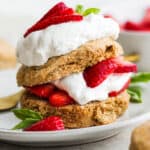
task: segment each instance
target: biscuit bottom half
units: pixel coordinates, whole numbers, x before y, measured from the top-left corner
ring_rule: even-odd
[[[119,95],[115,97],[108,98],[107,100],[103,101],[94,101],[82,106],[78,104],[73,104],[61,107],[54,107],[50,105],[48,101],[35,96],[26,91],[22,96],[21,99],[21,107],[24,108],[30,109],[34,111],[39,112],[43,117],[54,116],[52,115],[59,116],[63,119],[63,121],[66,129],[67,128],[80,128],[108,124],[113,122],[120,116],[125,112],[128,107],[130,96],[126,91],[123,92]]]

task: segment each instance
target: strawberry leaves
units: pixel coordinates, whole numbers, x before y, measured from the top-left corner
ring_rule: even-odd
[[[26,128],[39,121],[38,119],[25,118],[27,119],[23,120],[13,128],[13,130],[22,129]]]
[[[142,97],[140,96],[142,96],[141,92],[141,88],[140,87],[136,85],[137,86],[133,85],[135,86],[130,86],[127,91],[130,95],[131,96],[130,101],[136,103],[141,103],[142,101]]]
[[[127,90],[127,91],[130,95],[131,96],[130,101],[136,103],[141,103],[142,101],[142,89],[138,83],[146,83],[150,81],[150,73],[148,72],[139,72],[141,73],[137,73],[132,76],[131,80],[131,84]]]
[[[43,119],[41,115],[38,113],[34,111],[27,109],[16,109],[12,110],[12,111],[16,117],[22,120],[21,122],[14,127],[13,126],[13,130],[19,129],[23,129],[28,127],[34,123],[35,123]]]
[[[84,12],[84,8],[82,4],[81,6],[80,4],[76,6],[75,12],[79,13],[77,14],[82,14]]]
[[[87,16],[91,14],[97,14],[101,11],[100,10],[99,8],[89,8],[84,10],[84,9],[83,5],[79,5],[81,4],[77,5],[75,11],[80,14],[84,16]]]
[[[134,83],[145,82],[149,82],[150,80],[150,73],[148,72],[144,72],[142,73],[138,73],[133,76],[131,80],[133,84]]]

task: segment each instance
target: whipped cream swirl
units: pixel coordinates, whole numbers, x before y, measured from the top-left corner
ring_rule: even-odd
[[[86,83],[83,76],[83,75],[82,71],[81,73],[76,73],[57,81],[53,82],[54,85],[63,90],[67,91],[67,92],[78,104],[83,105],[95,100],[101,100],[99,101],[105,100],[109,97],[109,93],[113,91],[118,91],[122,89],[122,88],[125,84],[131,77],[132,73],[119,73],[121,74],[116,73],[109,75],[107,79],[102,82],[101,84],[94,88],[87,87]]]

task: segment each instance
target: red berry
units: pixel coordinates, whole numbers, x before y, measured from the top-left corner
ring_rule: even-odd
[[[96,87],[97,86],[103,82],[108,76],[114,72],[117,67],[117,65],[114,60],[114,58],[109,58],[111,59],[104,60],[91,67],[87,68],[84,72],[83,75],[87,85],[88,86],[92,88]]]
[[[62,16],[53,16],[43,20],[44,21],[39,22],[31,27],[31,29],[30,27],[24,35],[24,37],[25,37],[32,32],[47,28],[48,26],[62,23],[66,22],[75,21],[79,21],[83,20],[83,16],[79,15],[66,15]]]
[[[25,129],[25,131],[52,131],[59,130],[63,130],[64,128],[63,120],[59,117],[55,116],[50,116],[52,117],[49,117],[36,123]]]
[[[142,26],[141,28],[140,24],[134,22],[128,21],[123,25],[124,30],[125,29],[127,30],[131,30],[135,31],[133,30],[137,31],[142,30]]]
[[[72,8],[68,8],[63,2],[61,2],[57,4],[46,13],[38,22],[29,29],[27,30],[32,30],[33,26],[36,26],[46,19],[51,18],[53,16],[58,16],[67,15],[71,15],[75,12],[74,11]],[[24,38],[25,37],[29,34],[28,31],[24,34]]]
[[[137,71],[137,67],[136,64],[131,63],[123,60],[122,57],[118,57],[116,58],[112,58],[105,60],[102,61],[93,66],[86,69],[83,74],[85,80],[87,85],[88,86],[92,88],[96,87],[97,86],[103,82],[110,74],[115,73],[122,73],[135,72]]]
[[[53,93],[55,88],[54,85],[50,84],[45,84],[47,85],[40,85],[32,87],[27,87],[27,88],[31,93],[36,95],[37,96],[44,98],[48,98],[50,95],[51,94]]]
[[[66,92],[62,91],[56,91],[58,92],[54,92],[54,93],[50,95],[49,100],[49,101],[52,106],[59,107],[71,104],[75,103],[74,102],[73,100]]]
[[[137,68],[136,64],[130,63],[132,62],[124,61],[121,57],[117,57],[119,58],[115,60],[118,66],[116,70],[113,72],[118,73],[124,73],[133,72],[137,72]]]
[[[113,91],[109,93],[109,97],[114,97],[118,95],[124,91],[126,89],[127,89],[130,83],[130,79],[129,79],[122,88],[118,91]]]

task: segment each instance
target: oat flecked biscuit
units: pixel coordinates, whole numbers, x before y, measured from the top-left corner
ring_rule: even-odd
[[[94,126],[108,124],[114,122],[120,116],[125,112],[128,107],[128,105],[130,97],[126,91],[122,93],[116,97],[108,98],[107,100],[103,101],[94,101],[82,106],[78,104],[74,104],[60,107],[52,107],[48,101],[44,100],[33,95],[26,91],[22,96],[21,99],[21,106],[24,108],[30,109],[38,112],[43,116],[45,117],[54,115],[59,116],[63,119],[65,127],[66,128],[78,128]]]
[[[132,134],[130,148],[130,150],[150,150],[150,121],[147,121],[147,122],[141,125],[135,129],[134,130]]]
[[[83,71],[87,67],[91,66],[99,62],[108,58],[115,57],[121,55],[123,52],[122,48],[117,42],[110,38],[101,38],[103,39],[99,39],[92,41],[90,41],[80,46],[80,47],[73,51],[65,55],[50,58],[47,63],[41,66],[37,67],[32,67],[22,66],[18,72],[17,77],[17,81],[19,86],[33,86],[41,84],[48,83],[52,81],[60,79],[73,73],[77,73]]]
[[[15,67],[16,63],[15,49],[8,43],[5,41],[1,39],[0,40],[0,69],[5,69]]]

